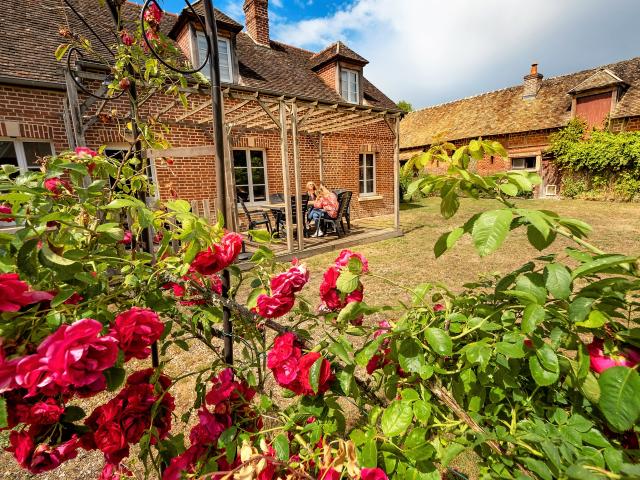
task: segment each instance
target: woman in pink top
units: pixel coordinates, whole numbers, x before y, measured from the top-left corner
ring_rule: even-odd
[[[316,231],[313,237],[320,237],[324,235],[320,227],[322,218],[329,218],[336,219],[338,212],[338,201],[337,196],[322,184],[321,183],[317,190],[317,197],[313,204],[313,208],[309,215],[311,220],[314,220],[316,224]]]

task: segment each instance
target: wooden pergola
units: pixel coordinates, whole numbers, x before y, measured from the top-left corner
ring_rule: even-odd
[[[394,194],[394,228],[397,233],[400,229],[399,212],[400,202],[399,179],[399,124],[402,112],[370,106],[328,102],[310,98],[290,96],[274,92],[234,85],[223,88],[224,99],[235,100],[235,104],[224,112],[225,152],[225,178],[228,209],[225,213],[229,228],[236,229],[236,202],[232,158],[231,133],[234,128],[249,130],[279,130],[280,139],[286,226],[292,225],[292,211],[289,152],[289,134],[291,139],[296,200],[296,218],[302,218],[302,187],[299,134],[306,133],[320,135],[319,162],[320,180],[323,181],[323,165],[322,136],[382,122],[390,129],[394,139],[394,159],[393,172]],[[171,125],[195,128],[210,135],[208,130],[213,118],[202,114],[211,106],[211,99],[203,90],[188,87],[181,90],[192,102],[192,108],[174,118],[166,118],[169,112],[175,115],[175,109],[182,108],[180,100],[176,99],[152,115],[155,119]],[[70,140],[74,138],[84,145],[84,134],[97,120],[104,106],[102,101],[93,114],[87,114],[96,102],[91,96],[80,103],[78,92],[73,82],[67,81],[67,101],[65,105],[65,122]],[[194,147],[179,147],[166,150],[150,150],[146,154],[151,157],[206,155],[215,152],[213,144]],[[287,253],[304,250],[303,222],[297,221],[297,245],[295,245],[292,227],[287,229]],[[83,69],[79,64],[73,75],[91,81],[104,80],[104,75]],[[152,92],[141,100],[141,105],[151,101]],[[194,102],[200,96],[204,97],[201,102]],[[216,212],[220,209],[216,204]]]

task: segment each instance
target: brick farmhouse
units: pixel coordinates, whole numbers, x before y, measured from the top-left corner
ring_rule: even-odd
[[[401,122],[401,160],[406,160],[437,142],[448,141],[458,145],[479,137],[496,140],[502,143],[509,153],[508,158],[491,157],[477,163],[478,172],[486,174],[510,170],[524,170],[537,171],[544,180],[537,196],[544,197],[557,195],[560,190],[561,175],[554,166],[553,159],[545,151],[549,145],[549,135],[563,127],[575,116],[584,119],[591,128],[607,128],[613,131],[640,130],[640,57],[572,74],[545,79],[534,63],[521,85],[511,87],[427,108],[408,114]],[[435,164],[430,168],[437,170],[444,166]]]
[[[363,76],[367,61],[340,41],[316,53],[271,40],[269,33],[268,0],[244,0],[246,27],[219,11],[215,11],[224,102],[227,171],[233,172],[227,182],[234,207],[236,192],[249,204],[265,203],[273,193],[302,192],[307,181],[324,182],[328,187],[352,190],[351,219],[394,213],[398,208],[397,169],[399,111],[394,103]],[[5,27],[5,37],[0,47],[0,160],[19,166],[22,171],[37,167],[37,157],[82,145],[94,147],[105,145],[115,155],[126,146],[126,131],[122,128],[130,114],[126,96],[105,103],[75,87],[74,77],[100,95],[105,91],[101,84],[108,72],[81,58],[73,60],[71,72],[53,57],[57,46],[61,43],[60,28],[88,37],[94,45],[99,43],[79,16],[62,0],[8,0],[0,13],[0,21]],[[143,118],[158,120],[171,126],[166,138],[172,146],[167,150],[147,152],[161,199],[173,196],[198,202],[214,216],[216,192],[212,118],[208,87],[185,89],[189,105],[186,109],[173,97],[156,94],[141,104],[140,113]],[[162,28],[195,66],[206,54],[206,38],[196,15],[186,9],[179,15],[164,14]],[[106,43],[115,43],[111,17],[98,0],[68,0],[74,9]],[[124,2],[122,13],[133,24],[140,13],[140,5]],[[204,24],[204,5],[196,1],[195,10]]]

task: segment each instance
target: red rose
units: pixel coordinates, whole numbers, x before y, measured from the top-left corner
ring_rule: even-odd
[[[210,405],[217,405],[224,401],[231,400],[241,400],[245,402],[251,401],[256,392],[252,389],[244,382],[235,381],[233,377],[233,371],[229,368],[223,370],[216,376],[212,378],[213,385],[206,396],[206,403]]]
[[[120,425],[115,422],[111,422],[101,425],[94,434],[94,440],[98,449],[107,454],[119,454],[128,449],[127,441],[124,433]],[[126,457],[126,454],[121,457]]]
[[[133,476],[132,472],[127,468],[123,465],[110,463],[106,463],[102,471],[98,480],[119,480],[124,477],[128,478]]]
[[[162,11],[155,2],[149,4],[149,8],[145,11],[144,17],[145,21],[158,25],[161,21],[163,13]]]
[[[20,432],[12,431],[10,435],[10,446],[7,450],[13,452],[16,459],[20,465],[31,473],[36,474],[52,470],[56,468],[64,462],[77,456],[78,442],[77,436],[73,435],[71,439],[54,447],[44,444],[36,445],[30,433],[24,431]]]
[[[44,188],[52,193],[55,197],[59,197],[65,190],[72,195],[73,191],[73,188],[69,182],[58,177],[52,177],[54,178],[49,178],[44,181]]]
[[[118,242],[118,243],[126,245],[131,244],[133,237],[132,232],[128,230],[127,229],[124,233],[123,239]]]
[[[599,374],[610,368],[616,366],[623,366],[633,368],[640,363],[640,351],[636,349],[630,348],[622,349],[618,355],[613,355],[609,356],[605,355],[603,349],[604,343],[602,339],[594,338],[591,344],[588,345],[587,348],[590,358],[591,369]]]
[[[41,362],[45,363],[54,382],[61,386],[73,385],[79,387],[92,384],[97,381],[103,376],[102,372],[115,364],[118,353],[117,340],[110,336],[98,336],[102,328],[102,323],[92,319],[82,319],[70,325],[64,325],[43,341],[38,348],[37,352],[42,358]]]
[[[6,358],[4,350],[0,342],[0,393],[2,393],[13,389],[17,387],[16,380],[15,382],[16,369],[19,359],[6,360]]]
[[[19,274],[10,273],[0,274],[0,312],[5,311],[14,312],[19,311],[21,307],[32,304],[53,299],[55,296],[48,292],[38,291],[29,291],[29,286],[24,282],[19,279]]]
[[[344,296],[338,290],[336,285],[341,272],[337,266],[331,266],[325,273],[320,288],[320,297],[325,307],[326,308],[331,311],[336,311],[342,309],[349,303],[362,301],[363,297],[363,287],[361,283],[357,289]]]
[[[323,358],[319,352],[311,352],[306,354],[300,359],[299,366],[299,374],[298,378],[303,390],[303,394],[308,395],[315,395],[327,391],[334,377],[331,371],[331,365],[327,360]],[[317,390],[314,389],[310,382],[310,371],[313,366],[321,358],[320,374],[319,374]]]
[[[198,412],[199,424],[192,429],[189,437],[192,445],[199,445],[206,446],[216,444],[221,434],[226,430],[232,426],[232,419],[230,415],[226,414],[214,414],[203,408]]]
[[[120,37],[122,42],[125,46],[132,46],[134,42],[134,39],[132,35],[126,30],[122,30],[120,33]]]
[[[57,403],[54,399],[49,398],[38,402],[31,407],[29,413],[29,421],[28,423],[44,425],[56,424],[64,412],[64,408]]]
[[[87,147],[78,147],[75,149],[75,153],[78,157],[83,158],[92,158],[98,155],[97,152]]]
[[[45,387],[50,386],[54,380],[47,366],[46,361],[40,354],[36,353],[28,356],[22,357],[17,361],[15,372],[15,381],[16,385],[27,390],[30,397],[41,391]]]
[[[198,253],[191,265],[191,268],[202,275],[212,275],[226,268],[233,263],[240,252],[242,248],[242,237],[236,233],[230,232],[223,236],[219,244],[215,244],[204,251]]]
[[[275,338],[273,348],[267,353],[267,366],[271,369],[276,368],[283,362],[293,356],[297,359],[302,356],[297,344],[297,337],[292,332],[287,332]]]
[[[143,359],[147,358],[151,354],[150,346],[161,337],[164,329],[164,325],[154,311],[144,308],[134,307],[129,310],[120,314],[116,317],[114,326],[111,330],[110,334],[118,341],[120,349],[125,353],[125,362],[132,358]]]
[[[363,273],[367,273],[369,269],[367,260],[363,255],[359,253],[355,253],[347,249],[341,251],[339,255],[336,259],[334,263],[335,266],[340,268],[345,267],[348,265],[351,258],[355,258],[359,259],[362,266],[360,271]]]
[[[318,480],[340,480],[341,478],[341,474],[333,468],[331,467],[327,469],[320,469],[318,475]]]
[[[287,271],[272,278],[270,282],[271,292],[272,295],[286,295],[290,296],[301,291],[304,286],[309,280],[309,273],[304,265],[299,265],[291,268]]]
[[[255,308],[256,313],[264,318],[278,318],[288,313],[293,307],[295,303],[295,298],[291,295],[280,295],[270,296],[262,294],[257,297],[257,304]]]
[[[74,292],[68,299],[63,302],[65,304],[72,305],[76,305],[85,299],[81,295],[76,292]]]
[[[10,215],[12,214],[12,210],[11,206],[4,204],[5,205],[0,205],[0,214],[6,215]],[[14,217],[10,216],[4,216],[0,217],[0,222],[3,222],[10,223],[14,221]]]
[[[360,473],[361,476],[361,480],[389,480],[385,472],[379,468],[363,468]]]

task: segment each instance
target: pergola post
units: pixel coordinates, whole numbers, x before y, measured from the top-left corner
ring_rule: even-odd
[[[323,135],[321,131],[319,134],[319,174],[320,172],[319,180],[320,178],[320,183],[324,183],[324,167],[323,146]]]
[[[304,247],[304,222],[302,208],[302,191],[301,168],[299,154],[298,129],[298,108],[297,103],[295,100],[292,105],[291,116],[292,143],[294,164],[294,174],[296,194],[296,212],[297,224],[298,246],[298,251],[303,251]]]
[[[279,116],[280,130],[282,171],[283,179],[283,186],[285,201],[285,220],[287,240],[287,253],[293,253],[292,212],[291,197],[289,171],[288,145],[286,104],[282,99],[279,104]]]
[[[394,157],[394,165],[393,169],[394,175],[394,226],[396,231],[400,231],[400,199],[399,168],[400,154],[399,156],[400,148],[400,117],[396,117],[395,122],[395,126]]]

